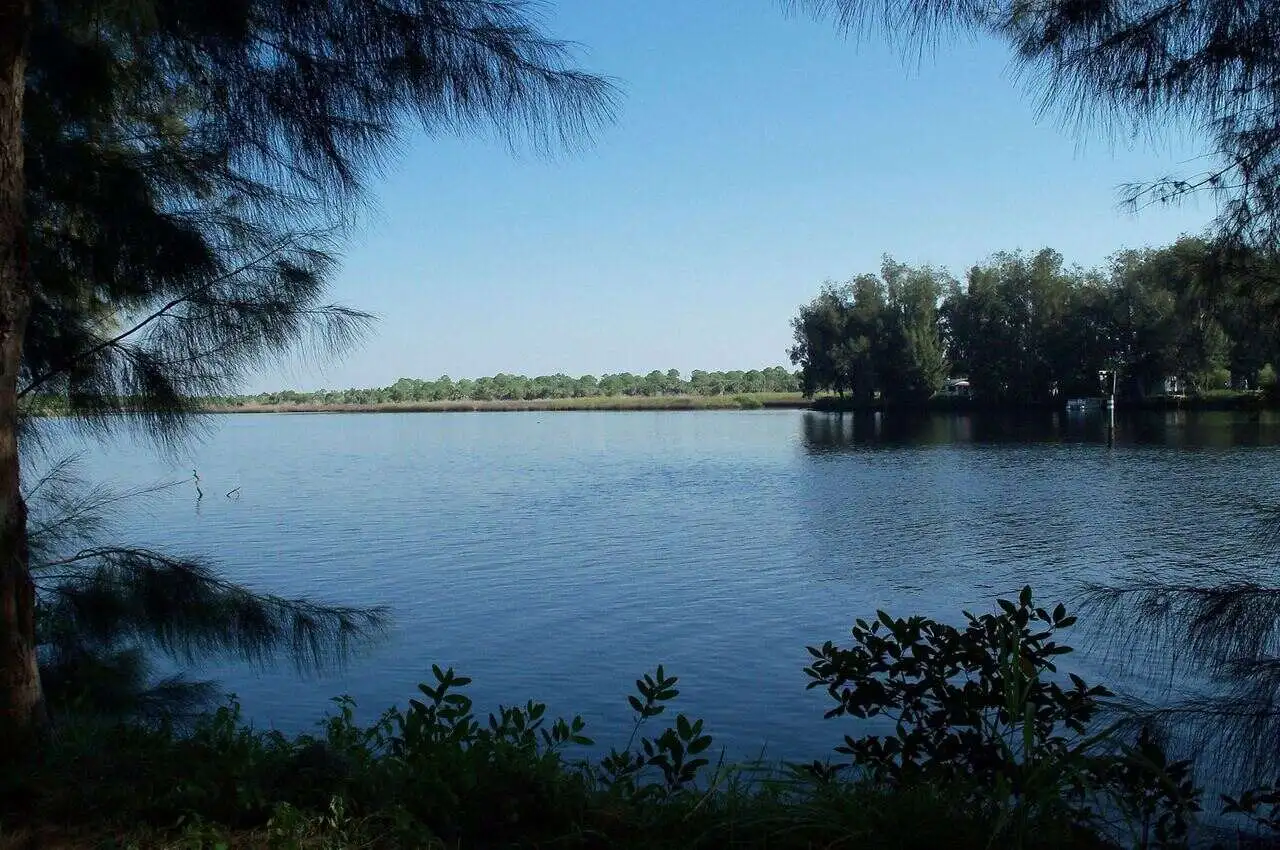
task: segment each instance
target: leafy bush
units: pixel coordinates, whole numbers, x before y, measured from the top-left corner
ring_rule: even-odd
[[[1056,638],[1075,621],[1062,607],[1036,607],[1029,590],[958,627],[921,617],[858,620],[851,645],[811,647],[810,688],[824,688],[834,703],[826,717],[890,718],[889,734],[850,733],[836,749],[839,762],[775,767],[711,764],[712,738],[700,720],[678,713],[663,726],[679,682],[661,667],[641,677],[628,701],[634,717],[628,742],[592,759],[582,717],[551,719],[541,703],[503,707],[481,718],[465,691],[471,680],[439,667],[404,709],[391,709],[367,727],[354,722],[354,702],[342,697],[317,734],[291,737],[249,728],[234,700],[184,732],[171,727],[112,724],[62,728],[37,760],[0,773],[0,837],[16,828],[47,829],[49,824],[146,834],[145,847],[173,840],[173,846],[370,847],[804,847],[845,845],[871,848],[1106,847],[1185,847],[1201,801],[1189,763],[1170,759],[1145,729],[1130,742],[1112,725],[1099,724],[1110,693],[1057,670],[1054,661],[1071,650]],[[1226,801],[1226,811],[1250,817],[1260,829],[1277,827],[1280,793],[1265,787]]]
[[[1034,605],[1030,587],[1025,587],[1016,601],[998,600],[999,612],[975,616],[966,612],[963,629],[918,616],[900,620],[880,611],[875,621],[858,620],[852,631],[852,647],[810,647],[809,688],[825,688],[836,704],[825,717],[887,717],[895,723],[892,735],[847,736],[837,752],[849,758],[847,764],[831,766],[815,763],[808,768],[816,776],[826,779],[848,768],[896,788],[925,783],[968,789],[972,805],[991,808],[999,832],[1020,845],[1028,839],[1028,826],[1046,817],[1076,828],[1096,830],[1099,797],[1107,807],[1132,813],[1144,822],[1139,846],[1170,846],[1186,838],[1188,816],[1199,810],[1199,792],[1190,781],[1186,762],[1170,762],[1145,732],[1131,748],[1117,742],[1117,726],[1091,728],[1110,692],[1071,674],[1060,684],[1054,659],[1072,650],[1054,640],[1055,633],[1075,623],[1060,603],[1051,611]]]

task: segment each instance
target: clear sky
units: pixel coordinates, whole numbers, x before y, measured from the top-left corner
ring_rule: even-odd
[[[829,25],[782,14],[778,0],[556,0],[545,8],[549,32],[581,44],[581,66],[616,79],[624,92],[619,118],[588,151],[548,159],[516,154],[492,139],[412,137],[375,192],[377,207],[349,246],[332,297],[381,317],[363,345],[338,360],[274,367],[246,389],[378,387],[401,377],[476,377],[502,371],[529,374],[752,368],[786,363],[790,318],[824,281],[877,270],[886,251],[902,262],[939,264],[957,274],[997,250],[1055,247],[1071,262],[1094,266],[1118,248],[1162,244],[1203,229],[1214,213],[1210,201],[1131,214],[1118,206],[1120,184],[1178,171],[1201,150],[1181,135],[1134,143],[1085,135],[1051,115],[1044,117],[1011,71],[1008,54],[999,44],[964,40],[942,46],[922,59],[906,57],[877,38],[845,39]]]

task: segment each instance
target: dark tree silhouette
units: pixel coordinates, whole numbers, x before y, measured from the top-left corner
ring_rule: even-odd
[[[92,429],[130,423],[165,442],[184,435],[196,396],[228,393],[246,370],[301,343],[321,352],[351,341],[369,317],[323,300],[342,235],[365,198],[365,179],[385,163],[414,119],[430,133],[491,131],[508,141],[549,151],[584,140],[611,115],[614,92],[608,81],[573,68],[568,46],[544,35],[531,5],[515,0],[249,0],[217,4],[184,0],[0,0],[0,720],[17,734],[38,725],[44,711],[36,659],[36,589],[30,568],[18,446],[19,417],[50,403]],[[126,557],[100,549],[90,576],[64,586],[66,599],[102,601],[163,583],[239,617],[235,593],[194,565],[139,553]],[[188,619],[194,635],[235,645],[288,645],[268,632],[219,633],[213,624]],[[77,601],[74,622],[92,622]],[[133,611],[145,623],[157,612]]]

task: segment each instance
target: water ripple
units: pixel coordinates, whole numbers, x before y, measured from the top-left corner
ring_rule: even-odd
[[[682,677],[682,703],[741,754],[767,740],[774,755],[816,756],[838,741],[843,727],[821,721],[822,695],[804,692],[805,645],[843,637],[853,619],[883,609],[955,619],[1031,582],[1044,600],[1072,597],[1084,580],[1116,579],[1145,568],[1190,575],[1208,561],[1256,568],[1247,537],[1250,499],[1275,497],[1280,454],[1270,443],[1280,429],[1212,428],[1196,422],[1145,424],[1110,448],[1069,429],[1044,433],[952,419],[927,422],[904,436],[873,422],[789,413],[534,414],[223,417],[214,437],[174,465],[124,445],[90,448],[90,473],[123,487],[172,478],[196,466],[211,493],[240,486],[241,498],[194,501],[186,491],[172,491],[119,525],[126,541],[212,555],[232,577],[281,593],[390,606],[396,622],[391,638],[340,675],[300,682],[287,671],[252,672],[231,665],[213,668],[259,722],[297,730],[317,720],[327,696],[349,692],[371,713],[409,696],[433,663],[452,664],[475,678],[474,696],[481,707],[535,697],[586,716],[605,744],[624,733],[627,693],[635,676],[661,662]],[[1087,651],[1076,663],[1095,669]]]

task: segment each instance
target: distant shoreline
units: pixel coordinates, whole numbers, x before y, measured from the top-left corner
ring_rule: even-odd
[[[813,400],[809,407],[815,411],[834,413],[908,412],[927,413],[1018,413],[1027,412],[1066,413],[1066,399],[1049,402],[992,402],[936,397],[925,403],[916,405],[886,405],[879,401],[870,403],[834,396],[825,396]],[[1258,393],[1242,392],[1219,392],[1203,396],[1153,396],[1142,399],[1117,399],[1116,412],[1210,412],[1254,412],[1280,409],[1280,399]],[[1096,409],[1090,415],[1098,415],[1103,411]]]
[[[641,411],[807,409],[813,402],[798,393],[755,393],[750,394],[711,396],[628,396],[519,400],[469,400],[414,402],[394,402],[370,404],[326,404],[307,403],[220,405],[203,408],[208,413],[378,413],[437,412],[555,412],[578,411]]]
[[[754,393],[716,396],[597,396],[572,398],[518,400],[466,400],[374,403],[370,404],[302,403],[215,405],[204,406],[202,412],[211,414],[268,413],[404,413],[457,412],[564,412],[601,411],[614,412],[669,411],[806,410],[830,413],[1004,413],[1065,412],[1065,402],[1046,404],[983,403],[963,400],[936,398],[925,404],[888,406],[878,402],[869,404],[832,396],[806,398],[799,393]],[[1123,400],[1117,403],[1117,412],[1227,411],[1250,412],[1280,409],[1280,400],[1249,393],[1226,393],[1203,397],[1153,397],[1141,401]]]

